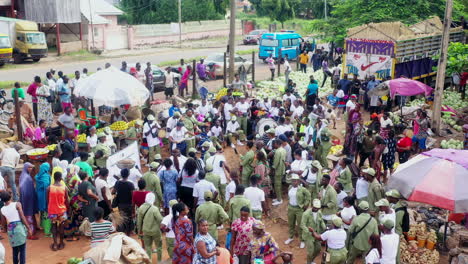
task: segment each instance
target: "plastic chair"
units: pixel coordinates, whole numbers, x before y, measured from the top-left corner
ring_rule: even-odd
[[[84,122],[85,125],[89,127],[89,126],[93,126],[97,124],[97,118],[94,116],[89,115],[87,109],[84,108],[80,108],[77,112],[78,112],[78,117],[80,121]]]

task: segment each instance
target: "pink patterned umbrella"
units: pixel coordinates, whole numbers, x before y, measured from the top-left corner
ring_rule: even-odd
[[[468,179],[468,151],[464,150],[444,149],[434,149],[416,156],[405,163],[401,164],[390,178],[388,185],[388,189],[397,189],[406,198],[411,201],[422,202],[458,213],[468,213],[468,189],[467,185]]]
[[[396,94],[403,96],[411,96],[421,94],[425,94],[425,96],[428,96],[432,94],[433,88],[421,82],[415,80],[404,78],[398,78],[389,81],[390,92],[390,96],[393,98]]]

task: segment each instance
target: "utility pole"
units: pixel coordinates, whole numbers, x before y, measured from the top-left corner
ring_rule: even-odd
[[[447,53],[449,42],[451,21],[453,4],[453,0],[447,0],[446,4],[443,33],[441,44],[440,57],[438,63],[435,92],[434,94],[433,115],[432,117],[433,125],[436,131],[436,134],[440,135],[441,115],[441,106],[443,95],[443,90],[445,81],[445,77],[447,60]]]
[[[182,35],[181,18],[182,14],[181,7],[181,0],[178,0],[178,15],[179,31],[179,48],[182,48],[182,38],[181,33]]]
[[[93,15],[91,3],[91,0],[89,0],[88,3],[89,4],[90,18],[91,28],[92,44],[92,50],[96,49],[95,48],[94,32]]]
[[[324,0],[324,17],[326,21],[327,19],[327,0]]]
[[[235,22],[236,14],[236,0],[230,0],[230,24],[229,45],[229,83],[232,83],[234,78],[235,66],[235,58],[234,60],[235,52],[235,44],[236,26]]]

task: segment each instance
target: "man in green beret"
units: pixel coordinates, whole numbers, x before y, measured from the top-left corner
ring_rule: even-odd
[[[189,110],[186,111],[185,116],[182,117],[182,121],[186,130],[193,133],[198,130],[199,130],[198,126],[205,126],[206,124],[202,122],[197,121],[195,117],[193,115],[193,111],[189,109]],[[187,149],[194,148],[196,145],[195,137],[193,136],[186,140],[187,145]]]
[[[402,235],[404,231],[405,232],[410,231],[408,230],[403,230],[403,224],[404,216],[407,212],[407,203],[401,199],[402,197],[398,190],[394,189],[392,189],[386,193],[387,200],[391,203],[391,207],[395,212],[396,216],[395,227],[395,232],[400,235]]]
[[[377,221],[374,217],[369,214],[369,203],[366,201],[361,201],[358,206],[361,212],[358,216],[354,218],[351,225],[348,230],[347,247],[349,251],[347,263],[354,263],[355,259],[359,256],[364,256],[368,252],[370,248],[369,239],[372,234],[379,234]]]
[[[240,209],[245,206],[247,206],[250,210],[250,214],[252,214],[250,199],[249,201],[244,195],[245,187],[240,184],[236,186],[235,195],[234,197],[229,200],[228,207],[228,211],[229,219],[231,223],[235,220],[239,219],[240,217]]]
[[[252,174],[254,170],[254,164],[255,155],[253,149],[253,141],[248,141],[246,145],[248,152],[244,155],[240,155],[241,164],[242,168],[242,176],[241,181],[243,185],[248,186],[249,184],[249,179]]]
[[[111,150],[109,146],[105,143],[106,141],[106,136],[105,134],[101,132],[102,133],[98,133],[97,138],[98,136],[98,143],[94,149],[96,166],[100,168],[106,168],[107,164],[106,165],[108,157],[111,155]]]
[[[369,210],[370,214],[376,216],[376,212],[378,211],[377,205],[376,207],[375,205],[376,202],[383,198],[383,188],[379,182],[375,177],[376,173],[374,169],[372,168],[368,168],[363,170],[362,171],[362,172],[364,176],[369,183],[368,195],[367,200],[369,204]]]
[[[319,240],[315,239],[310,230],[314,230],[318,233],[322,233],[326,230],[326,226],[320,211],[321,207],[320,199],[314,199],[312,203],[312,208],[307,209],[302,216],[301,224],[302,234],[302,238],[305,242],[307,251],[307,264],[313,263],[315,258],[318,256],[321,250],[321,244]]]
[[[205,191],[204,198],[205,202],[197,207],[195,215],[195,223],[202,219],[208,220],[209,228],[209,234],[218,242],[218,235],[217,226],[222,224],[229,218],[227,214],[221,206],[221,205],[217,204],[212,201],[213,197],[213,193],[210,191]]]
[[[151,192],[156,196],[155,205],[158,206],[159,208],[163,208],[163,197],[162,193],[160,180],[158,176],[157,175],[157,171],[159,167],[159,163],[155,162],[151,162],[149,166],[150,170],[149,170],[141,177],[145,180],[146,184],[146,190]]]
[[[221,186],[221,181],[220,176],[214,173],[213,172],[213,165],[211,164],[206,164],[205,169],[205,174],[206,172],[205,179],[206,180],[212,183],[219,192],[219,196],[215,200],[215,202],[219,203],[220,200],[224,199],[225,189],[224,187],[224,190]]]

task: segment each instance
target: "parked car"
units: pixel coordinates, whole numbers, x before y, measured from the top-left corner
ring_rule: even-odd
[[[164,91],[165,87],[165,80],[166,80],[164,72],[165,72],[165,69],[162,69],[155,65],[151,65],[151,67],[153,71],[153,80],[154,92],[159,92]],[[180,79],[180,73],[178,69],[179,68],[173,67],[171,68],[172,72],[177,73],[175,79],[177,85]],[[135,65],[135,64],[130,63],[126,65],[129,69],[136,66]],[[142,65],[142,68],[143,72],[146,67],[146,65]]]
[[[244,37],[243,41],[244,45],[248,45],[252,44],[255,45],[259,44],[262,34],[267,33],[269,32],[266,30],[260,29],[258,30],[254,30],[250,32]]]
[[[224,71],[224,54],[222,53],[215,53],[213,54],[208,56],[204,61],[204,63],[209,71],[214,72],[214,76],[217,77],[223,77]],[[252,62],[249,60],[247,60],[238,55],[235,55],[235,67],[236,73],[242,65],[244,67],[248,74],[249,73],[251,72],[252,66]],[[227,68],[229,65],[229,56],[227,56],[226,60]]]

